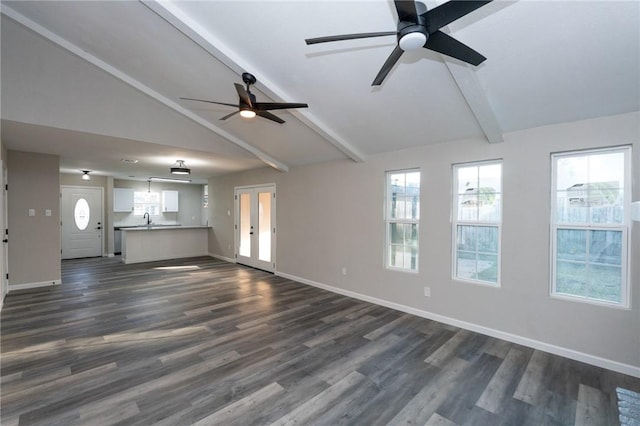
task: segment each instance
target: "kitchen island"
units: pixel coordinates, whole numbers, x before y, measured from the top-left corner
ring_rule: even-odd
[[[208,255],[208,234],[209,226],[150,226],[138,227],[121,227],[122,249],[121,247],[122,261],[127,264],[179,258]]]

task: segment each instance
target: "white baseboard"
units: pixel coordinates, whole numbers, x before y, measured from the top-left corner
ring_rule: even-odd
[[[276,275],[329,291],[414,315],[443,323],[468,330],[528,347],[614,371],[640,378],[640,367],[622,363],[555,345],[521,336],[463,321],[385,300],[313,281],[281,272],[275,272]]]
[[[38,282],[18,284],[8,286],[8,294],[12,291],[44,287],[52,286],[61,284],[61,279],[57,279],[55,280]]]
[[[219,255],[211,253],[208,253],[209,256],[217,259],[231,263],[237,263],[235,259],[226,257]]]

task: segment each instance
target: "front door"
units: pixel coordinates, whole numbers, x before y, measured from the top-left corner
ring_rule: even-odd
[[[265,186],[236,188],[235,192],[236,230],[236,254],[237,262],[242,264],[272,272],[275,270],[275,209],[276,205],[275,194],[275,185],[267,185]]]
[[[103,238],[103,188],[83,187],[61,186],[61,225],[62,259],[102,256]]]

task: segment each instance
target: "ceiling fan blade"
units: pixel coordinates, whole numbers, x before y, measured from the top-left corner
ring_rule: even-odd
[[[213,101],[199,99],[182,97],[179,99],[187,100],[203,102],[221,105],[224,105],[238,108],[240,106],[236,104],[225,103]]]
[[[239,111],[240,110],[235,111],[219,119],[222,120],[226,120],[236,114],[240,112]]]
[[[403,51],[398,45],[395,48],[385,62],[377,75],[373,81],[372,86],[379,86],[383,81],[392,68],[402,55]]]
[[[460,60],[470,64],[476,66],[486,60],[484,56],[469,47],[443,32],[439,31],[432,33],[423,47],[437,52]]]
[[[391,35],[395,35],[398,33],[395,31],[389,31],[385,32],[363,33],[330,36],[305,39],[307,45],[329,42],[346,40],[377,37]]]
[[[255,113],[259,116],[281,124],[285,123],[286,122],[275,115],[267,111],[263,111],[259,110]]]
[[[430,33],[434,33],[443,27],[488,3],[489,3],[493,0],[478,1],[472,0],[453,0],[440,5],[433,9],[426,12],[425,16],[428,23],[427,26]]]
[[[309,104],[303,103],[283,103],[261,102],[254,103],[254,108],[259,111],[274,110],[280,109],[301,108],[307,108]]]
[[[243,102],[250,107],[253,108],[253,106],[249,95],[243,86],[237,83],[233,83],[239,96],[242,102]]]
[[[414,0],[394,0],[395,5],[398,15],[400,21],[418,23],[418,16]]]

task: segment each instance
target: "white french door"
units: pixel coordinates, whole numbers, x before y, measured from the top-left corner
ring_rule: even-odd
[[[4,168],[2,160],[0,160],[0,191],[2,191],[2,195],[0,197],[0,222],[2,237],[2,243],[0,243],[0,286],[1,290],[0,295],[0,308],[3,304],[4,298],[8,291],[8,235],[6,230],[8,229],[7,220],[7,170]]]
[[[235,189],[235,210],[236,214],[235,227],[235,250],[237,262],[242,264],[271,272],[275,271],[275,249],[276,245],[275,230],[275,216],[276,208],[275,185],[265,185],[252,187],[241,187]]]
[[[61,225],[62,259],[102,256],[103,238],[103,188],[61,186]]]

